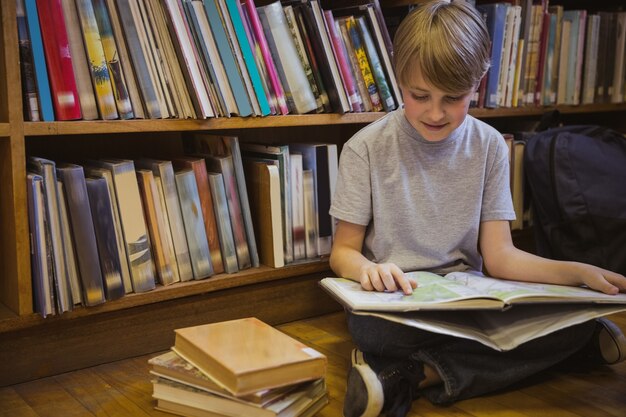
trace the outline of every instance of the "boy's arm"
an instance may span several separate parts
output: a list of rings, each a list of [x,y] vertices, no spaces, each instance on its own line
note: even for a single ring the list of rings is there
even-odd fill
[[[626,292],[626,277],[617,273],[591,265],[577,262],[551,260],[531,254],[515,248],[512,241],[509,224],[507,221],[489,221],[480,223],[479,245],[483,258],[485,268],[491,276],[504,279],[545,283],[574,286],[586,285],[595,290],[609,294],[614,294],[620,292]]]
[[[330,266],[338,276],[351,279],[361,283],[362,288],[369,291],[396,291],[399,287],[406,294],[410,294],[417,285],[415,281],[405,276],[401,269],[396,265],[391,263],[377,264],[367,259],[362,253],[362,249],[366,230],[366,226],[364,226],[339,220],[337,224],[330,257]]]

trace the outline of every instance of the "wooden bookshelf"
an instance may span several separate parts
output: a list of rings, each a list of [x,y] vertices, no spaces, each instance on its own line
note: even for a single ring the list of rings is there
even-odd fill
[[[78,368],[168,348],[173,328],[254,314],[272,324],[278,324],[335,311],[341,308],[317,286],[317,280],[332,273],[326,260],[291,265],[278,269],[260,267],[230,275],[222,274],[203,280],[162,287],[148,293],[134,294],[94,307],[77,307],[74,311],[44,319],[33,313],[30,262],[30,249],[26,197],[26,154],[31,148],[46,149],[60,155],[74,155],[119,146],[131,154],[150,144],[166,149],[179,147],[184,133],[200,131],[248,136],[257,141],[276,134],[277,140],[300,140],[305,137],[341,144],[360,128],[382,117],[385,113],[327,114],[276,116],[242,118],[236,117],[201,120],[166,120],[27,122],[23,119],[15,2],[3,1],[0,5],[0,177],[0,353],[0,386],[54,374]],[[470,114],[482,119],[504,131],[513,125],[529,121],[535,122],[546,112],[556,109],[568,120],[603,123],[626,132],[626,104],[599,104],[595,105],[485,109],[471,109]],[[410,5],[416,1],[381,0],[382,7]],[[350,0],[342,0],[342,4],[351,4]]]

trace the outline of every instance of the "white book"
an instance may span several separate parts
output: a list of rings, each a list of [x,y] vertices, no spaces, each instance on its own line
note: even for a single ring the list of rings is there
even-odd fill
[[[208,178],[212,196],[213,198],[214,212],[216,216],[218,232],[220,241],[220,245],[225,273],[234,273],[239,271],[234,238],[232,228],[223,178],[221,173],[208,172]]]
[[[264,32],[273,57],[287,97],[288,106],[295,112],[301,114],[313,111],[317,108],[317,104],[295,46],[281,3],[277,1],[266,6],[258,8],[259,16],[262,23]]]
[[[588,15],[585,51],[585,60],[583,78],[582,97],[581,104],[592,104],[594,101],[597,72],[598,49],[599,41],[600,15]]]
[[[66,264],[73,305],[82,304],[82,292],[78,267],[75,252],[75,246],[72,235],[64,187],[62,182],[57,180],[58,193],[59,197],[59,208],[61,219],[61,225],[64,239],[63,240],[64,251],[66,258]]]
[[[173,281],[177,282],[181,281],[179,271],[171,230],[164,194],[161,178],[155,176],[154,178],[158,195],[158,201],[163,217],[164,228],[162,231],[162,236],[164,240],[165,249],[169,254],[172,265],[172,273],[174,277]]]

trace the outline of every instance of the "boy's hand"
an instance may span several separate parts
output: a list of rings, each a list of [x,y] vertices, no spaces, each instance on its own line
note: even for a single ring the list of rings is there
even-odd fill
[[[583,283],[594,290],[608,294],[616,294],[619,292],[626,292],[626,277],[618,273],[591,265],[585,264],[577,264],[579,268],[579,272]]]
[[[407,277],[399,267],[392,263],[383,263],[381,264],[371,263],[362,268],[359,277],[362,288],[368,291],[396,291],[400,289],[407,295],[411,294],[413,290],[419,284],[412,278]]]

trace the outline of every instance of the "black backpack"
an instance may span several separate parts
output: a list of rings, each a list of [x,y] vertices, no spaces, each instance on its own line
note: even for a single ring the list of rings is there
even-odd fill
[[[565,126],[541,132],[527,139],[524,158],[524,169],[533,204],[536,248],[538,255],[554,259],[578,261],[588,263],[614,271],[626,274],[626,138],[618,132],[601,126]]]

